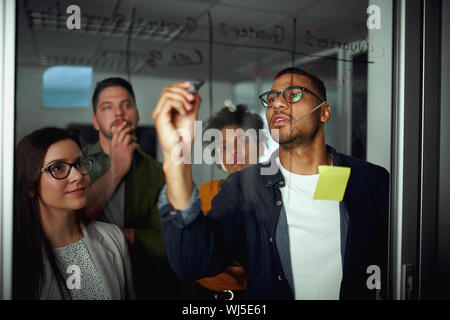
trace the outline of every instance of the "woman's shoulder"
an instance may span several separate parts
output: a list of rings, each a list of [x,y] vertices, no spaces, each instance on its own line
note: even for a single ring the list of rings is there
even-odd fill
[[[93,220],[86,226],[87,234],[88,232],[88,237],[94,237],[98,234],[107,239],[112,239],[116,241],[122,242],[122,240],[124,236],[122,232],[118,226],[114,224],[103,222],[95,220]]]

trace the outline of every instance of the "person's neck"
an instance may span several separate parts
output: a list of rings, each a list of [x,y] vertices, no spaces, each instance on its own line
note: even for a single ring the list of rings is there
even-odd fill
[[[99,139],[100,145],[102,149],[105,154],[109,155],[110,146],[112,141],[113,140],[109,139],[106,137],[101,133],[99,133]]]
[[[83,237],[80,225],[77,220],[75,211],[61,211],[57,212],[48,208],[41,207],[41,218],[44,232],[52,248],[56,248],[63,247],[78,241]]]
[[[286,146],[280,145],[279,152],[279,157],[281,165],[287,170],[295,174],[306,175],[318,174],[318,165],[332,165],[332,157],[328,154],[323,136],[318,135],[312,142]]]

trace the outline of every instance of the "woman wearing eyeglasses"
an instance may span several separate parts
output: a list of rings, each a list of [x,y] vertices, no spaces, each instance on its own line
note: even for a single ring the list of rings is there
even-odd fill
[[[89,221],[84,210],[87,203],[87,189],[89,185],[89,171],[92,167],[92,162],[81,154],[79,139],[67,130],[56,128],[43,128],[35,131],[22,139],[16,148],[14,199],[14,227],[13,292],[15,299],[34,299],[43,300],[50,299],[99,300],[134,299],[134,291],[128,250],[123,234],[117,226],[96,221]]]

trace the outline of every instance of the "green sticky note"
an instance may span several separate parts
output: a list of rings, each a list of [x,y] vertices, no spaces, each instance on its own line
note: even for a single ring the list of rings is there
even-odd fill
[[[333,200],[342,201],[345,193],[346,188],[350,174],[351,169],[348,167],[330,166],[322,165],[318,167],[319,177],[313,199],[316,200]]]

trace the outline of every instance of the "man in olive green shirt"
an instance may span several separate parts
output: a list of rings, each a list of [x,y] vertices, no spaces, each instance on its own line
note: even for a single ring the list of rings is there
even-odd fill
[[[180,297],[180,282],[168,263],[161,229],[158,209],[156,205],[159,193],[165,183],[162,171],[161,164],[148,155],[139,147],[134,132],[139,120],[139,114],[135,101],[135,97],[131,84],[122,78],[109,78],[97,83],[92,99],[94,112],[93,119],[94,128],[99,132],[99,143],[85,147],[85,154],[94,161],[94,167],[90,174],[91,184],[88,193],[88,204],[87,209],[89,217],[118,225],[123,232],[130,249],[136,295],[137,299],[175,299]]]

